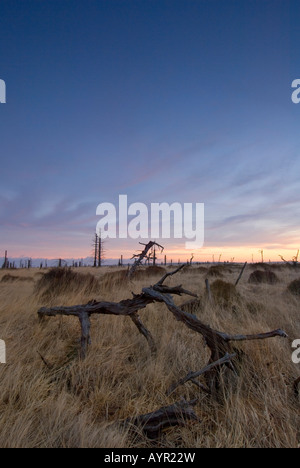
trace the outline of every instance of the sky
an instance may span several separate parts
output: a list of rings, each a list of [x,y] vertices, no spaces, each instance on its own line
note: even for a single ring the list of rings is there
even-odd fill
[[[119,195],[127,194],[129,203],[205,203],[205,244],[194,252],[195,259],[205,261],[214,258],[243,260],[260,259],[260,250],[264,250],[266,259],[279,260],[279,254],[292,258],[299,248],[300,220],[300,106],[291,102],[292,80],[300,78],[299,50],[300,34],[298,23],[300,5],[298,1],[280,0],[122,0],[50,0],[0,0],[0,78],[6,82],[6,104],[0,104],[0,254],[7,249],[11,257],[79,258],[91,255],[92,241],[99,218],[96,214],[97,205],[106,202],[117,204]],[[135,252],[141,239],[106,239],[106,257],[115,258]],[[191,252],[185,250],[185,239],[155,239],[165,246],[167,258],[189,258]]]

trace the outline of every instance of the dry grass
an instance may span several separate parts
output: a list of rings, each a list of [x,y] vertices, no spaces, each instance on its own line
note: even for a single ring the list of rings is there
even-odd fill
[[[265,284],[248,284],[249,268],[237,288],[238,296],[229,296],[235,308],[229,308],[216,301],[214,307],[201,300],[194,311],[202,321],[228,333],[261,332],[281,327],[290,335],[288,340],[277,338],[266,341],[242,343],[238,345],[245,353],[241,362],[239,378],[230,386],[226,387],[223,403],[213,401],[189,382],[169,397],[165,397],[167,388],[190,370],[198,370],[207,362],[208,352],[201,337],[174,320],[164,306],[159,304],[150,305],[141,314],[142,320],[154,336],[158,349],[157,357],[151,357],[144,339],[137,331],[130,319],[125,317],[97,316],[92,317],[92,343],[86,360],[82,363],[78,358],[79,325],[77,319],[69,317],[47,319],[43,325],[38,322],[37,311],[40,306],[69,305],[84,303],[92,299],[115,301],[130,297],[131,290],[136,293],[153,282],[152,276],[143,275],[129,284],[120,282],[117,276],[104,279],[106,274],[121,270],[105,268],[80,270],[96,278],[99,289],[92,292],[87,286],[89,280],[78,277],[70,288],[64,282],[47,297],[40,296],[47,288],[38,289],[45,278],[34,270],[13,272],[24,281],[2,282],[5,272],[0,272],[0,338],[6,340],[8,365],[0,365],[0,447],[153,447],[153,442],[142,436],[133,436],[118,422],[130,416],[146,413],[172,403],[183,396],[187,399],[200,398],[195,410],[202,422],[168,430],[156,444],[157,447],[173,448],[222,447],[297,447],[300,441],[299,401],[294,397],[292,385],[300,370],[291,360],[291,342],[300,337],[299,298],[288,292],[287,287],[298,275],[293,269],[285,268],[277,272],[281,281],[276,286]],[[170,285],[181,284],[205,297],[204,281],[207,273],[194,266],[168,280]],[[239,271],[232,266],[232,272],[221,271],[225,282],[234,283]],[[45,366],[38,353],[42,354],[52,367]]]
[[[46,273],[42,274],[36,284],[35,291],[42,299],[47,300],[63,295],[69,295],[79,290],[80,291],[85,294],[91,294],[99,291],[100,285],[99,280],[90,273],[81,273],[73,271],[71,268],[52,268]]]
[[[219,279],[214,281],[211,285],[211,292],[214,299],[214,303],[224,307],[225,308],[232,306],[236,307],[238,303],[240,306],[240,296],[237,289],[233,283],[227,282]]]

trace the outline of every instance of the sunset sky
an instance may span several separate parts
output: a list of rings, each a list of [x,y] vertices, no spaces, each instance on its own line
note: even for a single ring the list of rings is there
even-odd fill
[[[223,260],[260,260],[259,250],[264,249],[266,260],[279,260],[278,254],[291,258],[300,246],[300,105],[293,104],[291,82],[300,76],[300,1],[163,0],[33,1],[0,0],[0,79],[6,80],[7,104],[0,104],[0,257],[6,248],[11,258],[23,256],[57,258],[85,257],[89,255],[97,222],[96,209],[101,202],[117,203],[119,194],[126,194],[130,203],[176,202],[205,203],[205,245],[194,253],[196,259],[204,261],[221,256]],[[118,258],[122,252],[125,257],[138,248],[138,240],[106,240],[106,258]],[[156,240],[164,244],[169,258],[185,260],[191,255],[184,247],[185,240]]]

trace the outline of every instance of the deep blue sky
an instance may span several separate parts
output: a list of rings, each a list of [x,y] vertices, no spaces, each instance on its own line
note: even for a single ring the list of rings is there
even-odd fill
[[[87,256],[97,221],[96,208],[101,201],[116,202],[119,194],[127,194],[130,202],[204,202],[206,206],[205,248],[198,258],[223,251],[229,258],[235,255],[239,246],[241,257],[268,248],[273,259],[285,250],[298,248],[300,203],[300,107],[291,102],[291,82],[300,76],[299,2],[286,0],[258,1],[170,0],[108,1],[30,1],[0,0],[0,76],[7,84],[7,104],[0,104],[0,152],[1,156],[0,197],[0,250],[8,249],[11,256]],[[126,249],[125,243],[110,240],[107,244],[108,257]],[[170,251],[183,250],[183,244],[170,242]]]

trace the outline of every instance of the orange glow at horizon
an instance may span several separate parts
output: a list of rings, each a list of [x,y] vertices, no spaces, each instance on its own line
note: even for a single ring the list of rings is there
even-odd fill
[[[157,249],[156,253],[158,258],[157,263],[164,262],[164,256],[166,255],[168,264],[172,260],[175,264],[179,261],[183,263],[191,259],[193,254],[193,262],[232,262],[230,261],[239,262],[260,262],[262,258],[261,250],[263,250],[263,255],[264,261],[281,262],[281,255],[287,260],[291,260],[297,253],[299,247],[296,245],[290,245],[283,247],[279,245],[269,246],[267,248],[255,246],[240,246],[236,247],[220,246],[213,246],[205,247],[197,251],[187,250],[183,248],[166,247],[162,253]],[[92,249],[88,250],[78,248],[62,249],[52,248],[35,248],[34,255],[28,255],[34,259],[39,258],[51,260],[60,258],[65,259],[76,259],[92,257]],[[142,249],[138,244],[133,249],[120,245],[116,247],[111,246],[111,248],[107,245],[105,256],[106,260],[115,260],[117,263],[122,253],[124,260],[131,259],[132,255]],[[24,252],[10,251],[9,255],[14,258],[19,257],[27,257]]]

